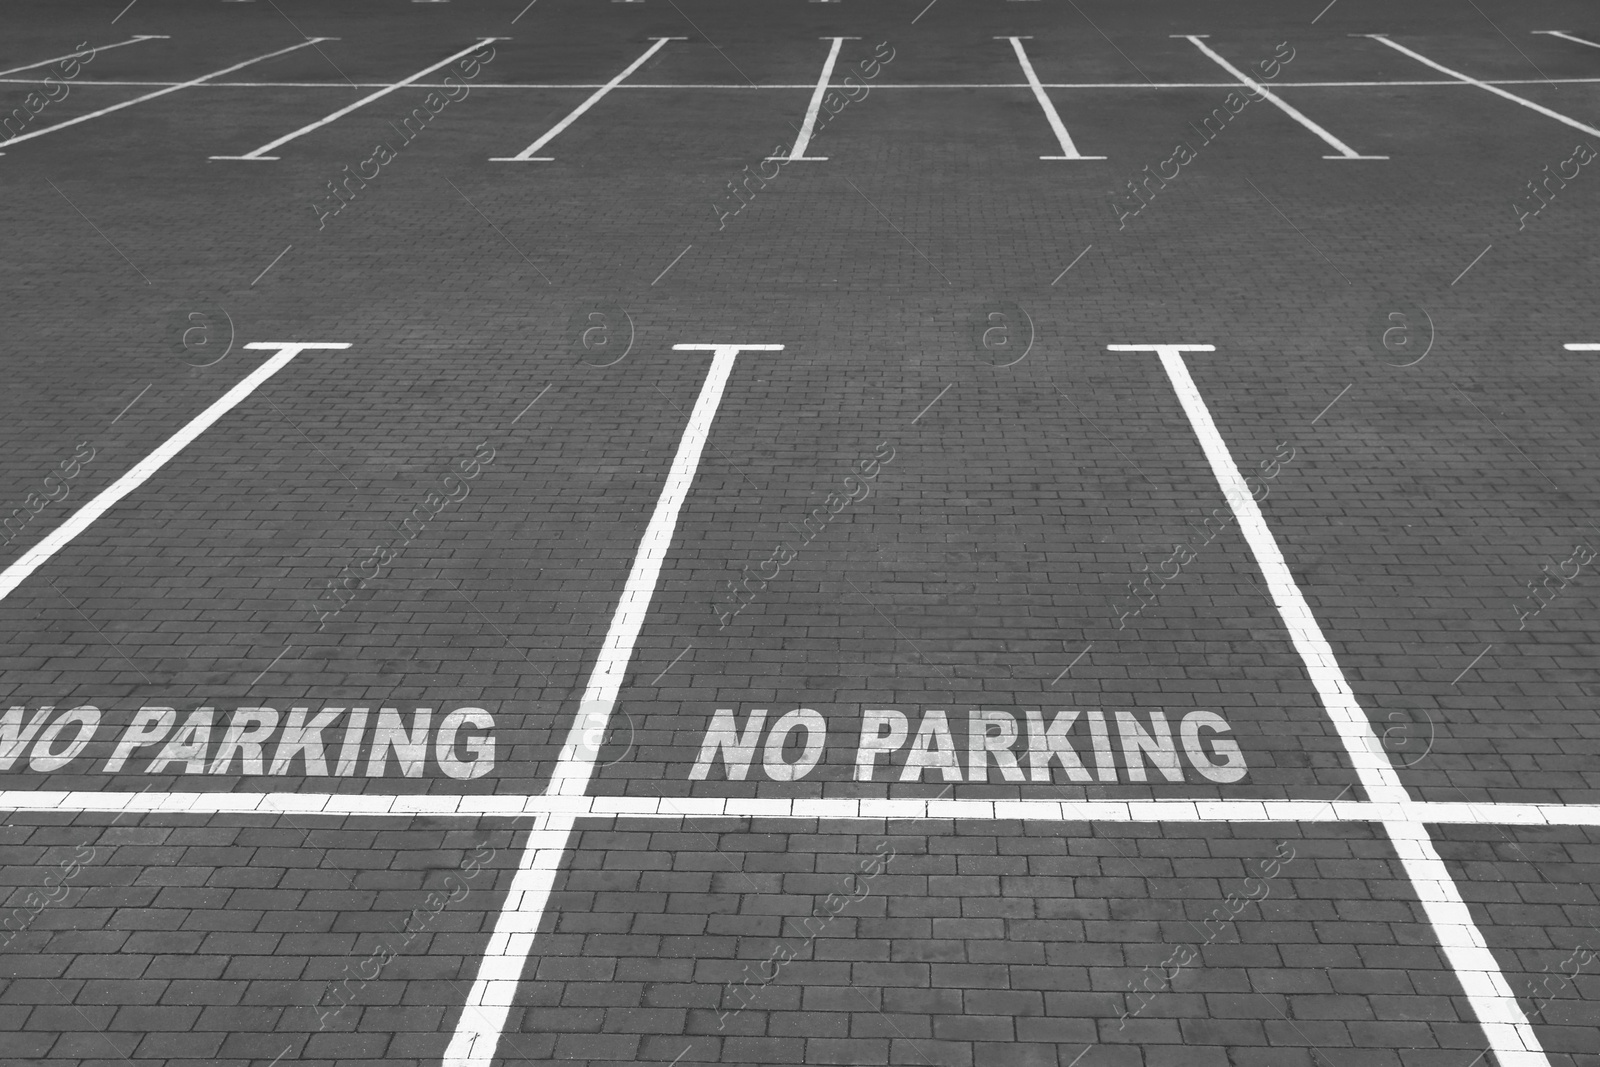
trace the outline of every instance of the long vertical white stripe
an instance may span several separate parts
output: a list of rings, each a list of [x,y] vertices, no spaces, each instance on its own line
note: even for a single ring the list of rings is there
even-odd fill
[[[1022,38],[1016,36],[1003,38],[1010,41],[1032,92],[1043,111],[1053,131],[1057,137],[1063,154],[1059,156],[1040,156],[1042,160],[1097,160],[1107,158],[1103,156],[1084,156],[1079,153],[1052,102],[1046,93],[1021,43]]]
[[[1269,587],[1274,602],[1371,801],[1395,804],[1402,812],[1413,805],[1410,798],[1374,733],[1289,569],[1277,543],[1218,430],[1181,356],[1184,350],[1212,351],[1212,346],[1186,345],[1113,346],[1112,351],[1156,350]],[[1515,999],[1455,883],[1433,845],[1425,824],[1416,820],[1391,820],[1384,823],[1403,871],[1414,886],[1422,906],[1499,1063],[1512,1067],[1550,1067],[1537,1037]]]
[[[781,351],[782,345],[679,344],[675,351],[713,351],[713,359],[636,557],[546,792],[546,797],[580,797],[586,791],[617,696],[674,535],[679,512],[691,486],[734,361],[740,350]],[[574,821],[571,815],[541,817],[525,850],[508,897],[444,1058],[445,1067],[490,1067],[509,1012],[512,997],[530,953]]]
[[[21,134],[0,142],[0,146],[10,145],[41,136],[171,93],[194,86],[262,61],[282,55],[332,38],[316,37],[292,46],[277,50],[188,81],[176,84],[82,115],[60,122],[36,131]]]
[[[824,161],[828,157],[809,157],[805,154],[816,127],[823,99],[826,94],[844,40],[859,40],[853,37],[834,37],[829,39],[833,42],[810,100],[799,135],[787,157],[769,157],[769,159]]]
[[[1379,802],[1404,802],[1410,798],[1348,685],[1328,643],[1292,575],[1276,541],[1217,428],[1184,363],[1180,346],[1159,346],[1158,354],[1229,504],[1238,519],[1242,533],[1255,556],[1293,644],[1306,665],[1311,680],[1340,735],[1371,800]],[[1115,350],[1138,350],[1131,346],[1110,346]]]
[[[279,349],[277,353],[208,407],[110,486],[87,502],[73,515],[0,573],[0,600],[5,597],[42,564],[78,535],[107,510],[143,483],[197,437],[305,349],[345,349],[349,343],[285,342],[253,342],[243,347],[256,350]]]
[[[303,135],[328,124],[443,67],[492,42],[509,39],[501,37],[487,37],[480,39],[474,44],[400,81],[388,85],[316,121],[281,137],[243,155],[235,156],[224,155],[208,157],[214,160],[235,160],[266,161],[278,158],[265,154]]]
[[[1355,151],[1342,141],[1233,65],[1208,46],[1198,36],[1184,35],[1188,40],[1242,84],[1256,92],[1340,152],[1342,159],[1387,159],[1387,156],[1365,156]]]
[[[649,49],[620,73],[601,87],[541,137],[523,151],[512,157],[490,157],[490,161],[513,161],[520,162],[534,160],[549,161],[548,157],[535,157],[535,153],[556,137],[647,61],[669,41],[688,39],[683,37],[656,37]]]
[[[1446,67],[1412,50],[1394,42],[1383,35],[1367,34],[1364,35],[1413,58],[1427,66],[1440,72],[1526,107],[1593,136],[1600,137],[1600,130],[1490,84]]]

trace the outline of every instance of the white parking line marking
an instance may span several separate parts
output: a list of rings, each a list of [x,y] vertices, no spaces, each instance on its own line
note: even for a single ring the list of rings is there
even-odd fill
[[[1389,39],[1385,34],[1361,34],[1356,36],[1367,37],[1409,56],[1433,69],[1547,116],[1590,135],[1600,137],[1600,130],[1571,118],[1537,103],[1511,93],[1487,82],[1479,80],[1444,66],[1412,50]]]
[[[4,598],[39,567],[119,501],[141,485],[204,431],[290,362],[301,351],[309,349],[343,349],[351,346],[347,343],[295,342],[252,342],[243,347],[260,350],[278,349],[277,353],[208,407],[115,482],[83,505],[80,509],[0,574],[0,599]]]
[[[719,83],[626,83],[616,87],[620,90],[674,91],[691,90],[725,90],[744,93],[756,90],[790,91],[815,88],[812,83],[767,83],[757,84],[723,82]],[[1047,90],[1122,90],[1226,89],[1236,87],[1237,81],[1150,83],[1142,82],[1068,83],[1042,83]],[[1276,89],[1312,88],[1472,87],[1456,79],[1406,79],[1385,81],[1288,81],[1275,83]],[[333,81],[290,82],[286,81],[216,81],[204,83],[204,88],[227,89],[270,89],[293,88],[341,90],[381,88],[388,84]],[[872,88],[887,90],[1012,90],[1032,88],[1027,82],[1013,83],[880,83]],[[592,90],[602,87],[599,83],[473,83],[473,89],[550,91],[554,90]],[[1486,85],[1600,85],[1600,76],[1544,79],[1483,79]],[[85,90],[112,87],[171,87],[175,82],[147,79],[103,79],[73,83]],[[35,79],[0,77],[0,84],[34,84]],[[449,88],[443,82],[413,82],[417,88]]]
[[[1323,159],[1388,160],[1388,155],[1365,155],[1357,152],[1335,136],[1228,61],[1205,43],[1198,35],[1174,35],[1190,41],[1204,54],[1237,79],[1239,83],[1253,90],[1327,143],[1340,153],[1336,156],[1324,155]]]
[[[1534,34],[1553,36],[1584,45],[1594,48],[1600,49],[1600,44],[1589,40],[1577,37],[1563,31],[1529,31]]]
[[[268,59],[274,58],[323,41],[338,39],[329,37],[316,37],[288,47],[256,57],[197,78],[171,85],[153,92],[45,127],[39,130],[21,134],[8,139],[0,144],[9,145],[45,135],[161,96],[204,83],[210,80]]]
[[[380,98],[400,89],[490,43],[510,39],[505,37],[486,37],[480,39],[474,44],[400,81],[388,85],[318,120],[268,143],[243,155],[220,155],[207,157],[213,160],[249,161],[276,161],[279,157],[266,154],[305,134],[327,125],[348,114]]]
[[[687,37],[654,37],[654,43],[642,55],[611,80],[603,85],[564,118],[526,149],[512,157],[490,157],[491,161],[519,162],[534,161],[553,161],[553,157],[540,157],[535,154],[574,122],[646,62],[670,40],[687,40]]]
[[[1600,351],[1600,343],[1565,343],[1564,349],[1570,351]]]
[[[1506,826],[1600,826],[1600,804],[1414,801],[1402,806],[1364,801],[1200,799],[1066,801],[1045,799],[1018,800],[850,798],[787,799],[515,795],[379,795],[296,793],[4,790],[0,792],[0,811],[16,813],[75,812],[147,814],[184,813],[198,816],[287,812],[295,815],[408,817],[521,818],[558,814],[578,818],[779,818],[803,820],[909,819],[922,820],[1149,823],[1401,823]]]
[[[1079,153],[1060,117],[1040,81],[1022,45],[1022,40],[1031,38],[1013,36],[996,38],[1010,41],[1032,92],[1057,138],[1062,154],[1058,156],[1041,155],[1040,160],[1105,160],[1106,156],[1084,156]]]
[[[766,157],[770,161],[824,161],[829,157],[811,157],[804,155],[815,130],[824,97],[829,89],[829,83],[844,41],[861,39],[857,37],[825,37],[820,39],[833,41],[808,106],[800,132],[787,157]]]
[[[571,728],[546,789],[546,798],[571,804],[540,817],[525,849],[511,888],[444,1059],[446,1067],[489,1067],[492,1061],[573,826],[576,803],[583,803],[607,726],[676,529],[679,514],[691,486],[736,357],[740,351],[782,351],[782,344],[677,344],[674,351],[710,351],[715,354],[636,557]]]
[[[1356,700],[1332,650],[1289,569],[1277,543],[1184,363],[1182,351],[1214,351],[1211,345],[1109,345],[1113,351],[1156,351],[1169,377],[1263,575],[1279,613],[1370,800],[1404,811],[1414,803],[1372,730],[1370,719]],[[1521,1067],[1549,1067],[1542,1048],[1423,824],[1412,819],[1396,818],[1383,823],[1402,867],[1439,940],[1440,949],[1454,971],[1499,1063]]]
[[[0,72],[1,77],[44,66],[61,60],[78,58],[86,53],[71,53],[64,55],[9,69]],[[145,40],[164,39],[170,39],[170,35],[136,35],[127,40],[95,48],[93,53],[98,54],[115,48],[138,43]]]

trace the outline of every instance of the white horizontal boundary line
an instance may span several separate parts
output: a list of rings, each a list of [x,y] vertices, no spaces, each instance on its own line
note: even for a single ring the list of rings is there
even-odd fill
[[[355,794],[0,790],[0,811],[14,813],[47,812],[210,815],[251,814],[406,817],[595,817],[940,820],[1150,823],[1410,823],[1454,825],[1600,826],[1600,805],[1578,804],[1410,801],[1403,804],[1360,801],[1197,799],[1114,800],[829,798],[793,799],[518,795],[512,796],[359,795]]]
[[[1474,84],[1454,79],[1413,79],[1409,80],[1273,82],[1274,89],[1333,88],[1458,87]],[[653,90],[732,90],[748,92],[754,90],[814,91],[815,84],[784,83],[755,85],[726,83],[627,83],[616,86],[614,91]],[[1213,82],[1149,83],[1042,83],[1044,89],[1236,89],[1238,82]],[[197,84],[195,88],[268,88],[351,89],[349,82],[210,81]],[[874,84],[873,89],[985,89],[1030,90],[1032,85],[1023,83],[912,83]],[[499,89],[592,91],[604,87],[604,83],[471,83],[472,89]],[[1600,76],[1547,79],[1478,79],[1484,85],[1600,84]],[[183,84],[164,80],[118,80],[72,81],[73,87],[170,87]],[[420,89],[457,88],[446,84],[417,81],[409,84]],[[0,84],[36,84],[38,79],[0,78]],[[356,90],[384,88],[388,83],[353,83]],[[828,88],[854,88],[838,84]]]

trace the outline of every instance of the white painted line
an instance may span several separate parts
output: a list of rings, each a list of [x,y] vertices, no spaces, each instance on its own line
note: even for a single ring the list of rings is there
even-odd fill
[[[1600,137],[1600,130],[1488,83],[1446,67],[1380,34],[1361,34],[1393,49],[1407,55],[1433,69],[1535,111],[1593,136]]]
[[[1377,155],[1364,155],[1356,151],[1315,122],[1229,62],[1195,35],[1183,35],[1196,47],[1244,85],[1260,95],[1339,152],[1339,156],[1324,156],[1325,159],[1388,160],[1389,156]]]
[[[1209,345],[1111,346],[1116,351],[1157,351],[1256,560],[1291,639],[1344,745],[1368,799],[1400,816],[1383,823],[1402,866],[1430,920],[1443,952],[1456,974],[1498,1062],[1519,1067],[1550,1067],[1534,1031],[1524,1016],[1451,876],[1434,848],[1425,825],[1402,817],[1413,802],[1376,738],[1308,604],[1299,589],[1277,543],[1184,363],[1182,351],[1212,351]]]
[[[1214,352],[1213,345],[1108,345],[1112,351],[1157,353],[1246,539],[1261,569],[1272,597],[1293,642],[1328,713],[1344,742],[1371,801],[1404,803],[1410,798],[1373,732],[1369,719],[1357,702],[1318,623],[1298,587],[1278,545],[1183,361],[1183,351]]]
[[[677,344],[674,351],[712,351],[713,358],[649,524],[642,539],[624,589],[543,799],[552,809],[565,808],[536,822],[506,901],[444,1059],[445,1067],[490,1067],[518,984],[532,947],[576,814],[591,811],[587,790],[612,711],[674,536],[680,510],[690,489],[735,359],[740,351],[782,351],[782,344]]]
[[[815,130],[824,97],[829,88],[829,83],[844,41],[861,39],[857,37],[834,37],[820,39],[833,41],[809,103],[800,132],[787,157],[766,157],[770,161],[824,161],[829,157],[810,157],[805,154]]]
[[[1600,343],[1568,343],[1563,346],[1565,350],[1572,351],[1600,351]]]
[[[764,801],[763,816],[795,819],[938,818],[979,821],[1001,818],[1035,822],[1100,821],[1123,823],[1405,823],[1451,825],[1600,826],[1600,805],[1473,802],[1411,802],[1403,805],[1321,800],[1143,800],[1139,801],[981,800],[799,798],[785,801]],[[748,801],[726,798],[672,798],[665,804],[657,797],[502,795],[379,795],[296,793],[78,791],[0,790],[0,811],[15,813],[58,812],[120,812],[134,814],[179,810],[198,815],[269,813],[319,814],[334,817],[369,815],[388,817],[539,817],[557,814],[578,818],[737,818]]]
[[[316,37],[288,47],[271,52],[188,81],[177,83],[137,97],[27,133],[20,134],[4,141],[0,145],[8,145],[38,137],[162,96],[204,83],[212,79],[269,59],[324,41],[337,39],[328,37]]]
[[[749,92],[757,89],[790,91],[814,88],[812,83],[763,83],[758,85],[726,82],[718,83],[628,83],[617,86],[619,91],[641,90],[652,91],[719,90]],[[1456,79],[1408,79],[1381,81],[1333,81],[1275,82],[1275,89],[1326,88],[1472,87]],[[1119,90],[1224,89],[1236,87],[1236,81],[1207,82],[1139,83],[1127,82],[1085,83],[1040,83],[1046,90]],[[293,88],[340,90],[381,88],[389,83],[330,81],[297,82],[281,81],[214,81],[205,83],[202,88],[225,89],[270,89]],[[977,89],[1012,90],[1032,88],[1028,83],[896,83],[875,84],[874,90],[970,90]],[[600,83],[473,83],[473,89],[546,91],[551,90],[595,90]],[[1575,77],[1571,78],[1483,79],[1489,85],[1600,85],[1600,77]],[[169,87],[179,83],[153,79],[99,79],[74,82],[75,87],[90,89],[117,87]],[[36,79],[0,77],[0,84],[34,84]],[[443,82],[413,82],[416,88],[452,88]]]
[[[1446,866],[1435,849],[1426,826],[1415,822],[1388,822],[1383,824],[1438,938],[1442,952],[1454,970],[1494,1054],[1496,1064],[1506,1067],[1550,1067],[1537,1036],[1521,1009]]]
[[[1589,40],[1577,37],[1563,31],[1529,31],[1534,34],[1547,35],[1553,36],[1584,45],[1594,48],[1600,49],[1600,44]]]
[[[1,77],[36,68],[64,60],[80,58],[87,53],[71,53],[64,55],[9,69],[0,72]],[[169,35],[136,35],[127,40],[107,45],[96,47],[93,51],[95,55],[115,48],[138,43],[145,40],[164,39],[170,39]]]
[[[1010,41],[1032,92],[1043,111],[1058,140],[1062,154],[1058,156],[1040,156],[1040,160],[1104,160],[1105,156],[1084,156],[1079,153],[1053,104],[1046,93],[1021,43],[1023,38],[1014,36],[999,38]]]
[[[490,161],[522,162],[531,161],[552,161],[554,157],[540,157],[535,154],[562,132],[647,61],[671,40],[687,40],[687,37],[654,37],[654,43],[642,55],[611,80],[602,86],[570,113],[530,146],[513,157],[490,157]]]
[[[208,407],[110,486],[84,504],[80,509],[0,574],[0,599],[4,598],[39,567],[119,501],[141,485],[204,431],[290,362],[301,351],[309,349],[342,349],[350,347],[348,343],[292,342],[252,342],[243,347],[260,350],[278,349],[277,353]]]
[[[400,81],[388,85],[318,120],[268,143],[243,155],[223,155],[207,157],[214,160],[251,161],[272,161],[280,158],[266,154],[305,134],[327,125],[348,114],[380,98],[400,89],[490,43],[510,39],[503,37],[486,37],[444,59]]]

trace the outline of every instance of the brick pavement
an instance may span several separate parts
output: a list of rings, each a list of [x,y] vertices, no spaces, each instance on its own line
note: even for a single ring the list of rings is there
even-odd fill
[[[726,4],[587,4],[132,7],[122,15],[21,3],[8,12],[6,67],[143,32],[172,37],[103,52],[39,122],[59,121],[322,34],[342,39],[245,69],[234,80],[324,84],[195,87],[4,150],[8,370],[0,514],[20,506],[82,441],[97,450],[66,498],[31,519],[7,563],[254,368],[245,340],[347,340],[351,350],[302,356],[0,603],[6,709],[97,707],[102,729],[63,767],[28,751],[2,772],[7,790],[540,794],[547,785],[708,363],[674,342],[773,341],[785,351],[738,357],[602,747],[591,792],[632,797],[1328,798],[1362,792],[1236,525],[1222,529],[1121,629],[1117,607],[1225,502],[1155,357],[1105,352],[1112,342],[1210,342],[1187,362],[1224,439],[1246,469],[1293,446],[1261,509],[1399,776],[1417,800],[1596,803],[1591,573],[1583,571],[1520,630],[1517,606],[1593,532],[1590,358],[1560,346],[1590,340],[1587,170],[1520,233],[1510,205],[1540,164],[1567,158],[1582,134],[1468,85],[1294,88],[1294,81],[1446,80],[1357,33],[1385,32],[1423,54],[1589,123],[1596,99],[1596,66],[1600,51],[1529,31],[1560,28],[1596,40],[1577,4],[1523,11],[1369,4],[1056,9],[1046,4],[773,4],[758,18]],[[1119,1063],[1470,1063],[1485,1039],[1382,835],[1366,824],[859,825],[580,823],[516,1001],[501,1058],[668,1062],[690,1041],[705,1062],[1042,1062]],[[451,929],[371,983],[334,1036],[249,1006],[294,998],[377,946],[300,934],[358,928],[438,887],[413,872],[455,865],[475,821],[351,820],[302,836],[289,818],[127,816],[68,890],[5,949],[0,1003],[31,1064],[235,1062],[308,1062],[438,1063],[523,846],[498,825],[496,887],[446,914]],[[1552,1064],[1594,1063],[1587,828],[1440,827],[1437,844]],[[206,768],[238,708],[370,709],[346,774],[264,773],[234,761],[216,773],[146,772],[155,744],[113,774],[104,767],[140,707],[217,708]],[[1009,781],[993,756],[987,779],[901,781],[904,750],[858,781],[859,730],[870,708],[903,712],[910,734],[945,710],[960,769],[972,767],[971,712],[1078,714],[1070,741],[1094,780]],[[499,34],[488,81],[563,88],[474,88],[320,234],[308,204],[427,90],[403,90],[286,146],[276,164],[216,163],[315,120],[369,91]],[[1324,144],[1281,112],[1253,105],[1121,231],[1106,198],[1221,100],[1227,76],[1177,34],[1192,33],[1240,65],[1292,42],[1282,95],[1379,162],[1324,162]],[[733,961],[761,964],[776,923],[883,833],[897,844],[895,905],[854,904],[751,1005],[724,1039],[712,1021]],[[1209,910],[1248,848],[1304,843],[1241,949],[1220,941],[1117,1034],[1116,992],[1175,948],[1177,915]],[[831,35],[848,35],[842,65],[895,47],[873,90],[831,119],[812,145],[829,162],[789,164],[720,232],[713,207],[744,167],[793,137]],[[688,777],[717,709],[820,713],[829,738],[803,778],[770,774],[804,758],[803,730],[769,758],[759,737],[745,779]],[[495,458],[319,631],[316,597],[386,538],[480,441]],[[24,904],[103,818],[8,816],[7,905]],[[547,164],[488,163],[527,145],[662,35],[684,36],[622,86],[559,136]],[[1080,149],[1109,160],[1062,164],[1005,37],[1022,34],[1042,81],[1123,86],[1048,90]],[[1208,779],[1179,735],[1187,714],[1218,713],[1249,770],[1233,782]],[[369,758],[383,708],[432,714],[415,768]],[[436,729],[452,710],[493,716],[494,768],[456,778],[469,726],[441,756]],[[1378,340],[1393,308],[1425,309],[1437,338],[1427,358],[1406,368]],[[895,457],[813,537],[801,526],[886,441]],[[358,862],[374,895],[306,905],[297,883]],[[800,548],[725,627],[717,607],[785,541]],[[1127,719],[1160,735],[1154,712],[1171,725],[1178,781],[1128,747]],[[629,356],[603,368],[577,336],[598,306]],[[996,308],[1026,359],[981,344]],[[1068,889],[1104,920],[1047,913]],[[324,738],[333,772],[353,713]],[[877,984],[873,1010],[830,997]],[[208,333],[179,353],[197,310]]]

